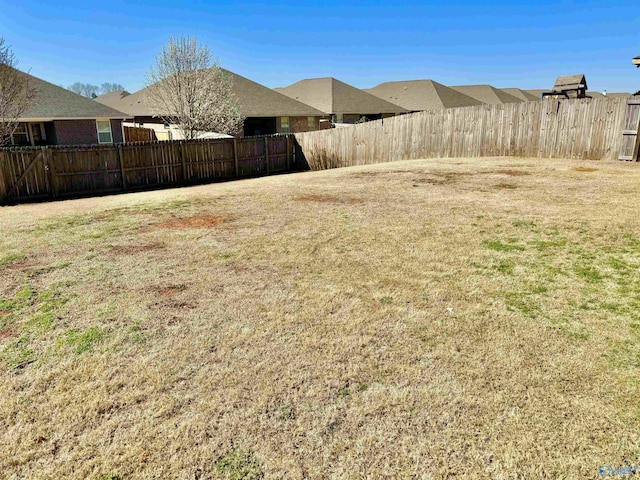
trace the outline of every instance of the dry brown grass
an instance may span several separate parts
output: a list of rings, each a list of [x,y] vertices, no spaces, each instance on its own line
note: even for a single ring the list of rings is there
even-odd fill
[[[0,209],[0,278],[0,478],[179,479],[246,478],[494,478],[597,478],[599,465],[640,465],[640,278],[640,220],[636,205],[640,169],[635,164],[503,159],[415,161],[258,179],[215,185]],[[593,175],[577,175],[573,169],[597,167]]]
[[[363,200],[355,198],[346,198],[334,195],[299,195],[295,197],[295,201],[308,202],[322,203],[345,204],[356,204],[363,203]]]

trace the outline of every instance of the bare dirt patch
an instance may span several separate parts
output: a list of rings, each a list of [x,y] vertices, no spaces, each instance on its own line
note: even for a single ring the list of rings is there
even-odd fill
[[[151,225],[157,228],[172,229],[199,229],[214,228],[219,226],[227,220],[219,215],[200,215],[186,218],[176,218]]]
[[[6,325],[6,326],[0,329],[0,340],[15,338],[18,336],[18,329],[13,325]],[[10,313],[7,311],[0,311],[0,315],[6,314]]]
[[[361,204],[365,202],[361,199],[353,198],[340,197],[332,195],[303,195],[293,198],[297,201],[306,202],[323,203],[346,204]]]
[[[442,173],[438,172],[430,172],[426,175],[417,177],[413,179],[414,184],[421,184],[444,185],[450,184],[456,182],[463,177],[472,175],[471,173],[465,172],[446,172]]]
[[[578,172],[595,172],[599,170],[597,168],[587,167],[575,167],[571,170]]]
[[[495,172],[495,173],[502,174],[510,176],[529,176],[532,174],[529,172],[524,171],[520,170],[500,170]]]
[[[169,297],[181,292],[185,291],[187,287],[183,284],[178,284],[180,285],[172,285],[163,287],[159,287],[156,289],[159,294],[164,297]]]

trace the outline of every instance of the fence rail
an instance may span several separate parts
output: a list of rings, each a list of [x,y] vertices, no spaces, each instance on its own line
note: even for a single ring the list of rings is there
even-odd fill
[[[620,150],[627,98],[607,98],[600,99],[561,100],[549,99],[543,101],[469,107],[423,112],[360,124],[345,128],[295,134],[301,153],[312,170],[422,158],[503,156],[592,159],[617,159]]]
[[[273,136],[226,139],[134,143],[112,145],[66,146],[10,148],[0,149],[0,204],[30,200],[130,191],[140,189],[267,175],[291,170],[294,161],[293,136]]]

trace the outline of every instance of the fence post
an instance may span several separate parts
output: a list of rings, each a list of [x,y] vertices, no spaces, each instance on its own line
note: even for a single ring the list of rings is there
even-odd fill
[[[291,135],[287,133],[286,141],[287,139],[286,146],[286,153],[287,167],[287,171],[291,171]]]
[[[266,136],[264,138],[264,153],[266,168],[266,174],[269,175],[270,171],[269,161],[268,146],[268,140]]]
[[[185,146],[184,141],[180,140],[179,142],[180,150],[180,159],[182,167],[182,172],[183,182],[187,183],[188,177],[187,179],[186,157]]]
[[[120,143],[116,148],[116,154],[119,166],[120,166],[121,178],[122,188],[125,192],[127,189],[126,174],[126,170],[124,166],[123,154],[122,150],[122,146]]]
[[[4,179],[4,173],[6,158],[6,153],[0,150],[0,205],[4,204],[7,191],[6,190],[6,185]]]
[[[236,178],[239,178],[239,168],[238,157],[237,144],[237,140],[234,136],[233,141],[233,150],[234,154],[235,170],[235,174]]]

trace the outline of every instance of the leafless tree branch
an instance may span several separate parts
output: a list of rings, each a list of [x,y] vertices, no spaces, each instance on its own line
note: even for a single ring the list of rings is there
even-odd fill
[[[13,133],[17,127],[20,119],[32,104],[36,93],[35,88],[31,83],[28,76],[16,69],[17,61],[13,53],[2,37],[0,37],[0,147],[9,144]]]

